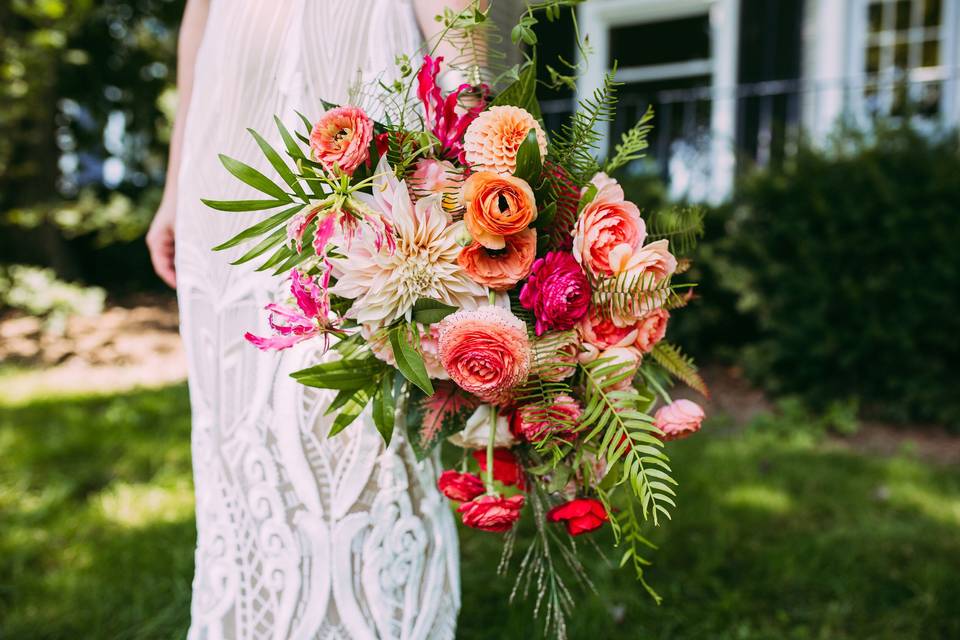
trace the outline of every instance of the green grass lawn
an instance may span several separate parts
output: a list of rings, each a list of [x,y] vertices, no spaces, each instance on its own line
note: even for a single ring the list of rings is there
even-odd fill
[[[571,638],[820,638],[825,639],[960,638],[960,469],[933,466],[910,457],[870,458],[786,429],[735,430],[714,419],[697,438],[669,445],[681,491],[674,520],[650,534],[660,547],[648,576],[665,601],[657,607],[627,573],[612,569],[593,553],[586,556],[597,578],[598,595],[582,593],[570,629]],[[96,398],[38,399],[16,405],[0,405],[0,639],[182,638],[187,627],[194,533],[190,479],[188,406],[185,388],[179,387]],[[529,605],[505,606],[511,582],[496,576],[499,537],[461,530],[463,598],[459,638],[536,638]]]

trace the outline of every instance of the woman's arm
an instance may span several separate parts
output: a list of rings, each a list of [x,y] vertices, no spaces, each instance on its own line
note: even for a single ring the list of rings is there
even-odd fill
[[[178,101],[169,152],[165,186],[162,199],[146,237],[153,267],[160,278],[171,287],[176,288],[176,278],[174,262],[175,248],[174,230],[175,226],[178,180],[183,138],[186,125],[186,116],[192,95],[195,60],[203,35],[209,9],[209,0],[188,0],[179,31],[177,74]]]

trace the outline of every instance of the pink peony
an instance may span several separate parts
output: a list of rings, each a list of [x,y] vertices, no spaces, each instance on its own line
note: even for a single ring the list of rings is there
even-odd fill
[[[516,434],[528,442],[537,444],[551,437],[567,440],[572,440],[576,430],[576,426],[582,414],[582,408],[575,399],[567,395],[558,395],[548,407],[529,405],[519,408],[513,415],[511,426]]]
[[[459,204],[459,193],[464,177],[462,173],[457,170],[451,162],[438,160],[430,158],[421,158],[417,162],[413,173],[408,180],[411,194],[416,198],[424,197],[432,195],[441,195],[444,209],[455,209]]]
[[[640,319],[636,326],[638,331],[637,337],[634,344],[642,353],[649,353],[657,343],[661,341],[665,336],[667,325],[670,315],[666,309],[659,308]]]
[[[535,331],[538,336],[551,329],[564,330],[573,328],[578,320],[586,315],[590,300],[590,289],[587,279],[580,266],[571,254],[562,252],[549,252],[546,256],[534,262],[530,277],[520,290],[520,304],[525,308],[533,310],[536,321]]]
[[[525,323],[506,310],[498,307],[487,306],[474,310],[463,310],[446,317],[439,325],[439,353],[441,362],[452,380],[462,388],[488,402],[494,402],[512,388],[526,381],[530,366],[531,350]]]
[[[638,331],[636,325],[620,326],[611,318],[606,318],[594,308],[589,313],[584,316],[578,324],[577,328],[583,342],[601,351],[613,347],[620,347],[632,344],[637,339]]]
[[[502,533],[510,530],[520,517],[520,513],[524,503],[524,495],[517,495],[507,498],[494,495],[483,495],[469,502],[463,502],[457,510],[462,516],[462,521],[467,526],[486,531]]]
[[[475,475],[470,473],[462,473],[452,470],[445,470],[440,476],[438,480],[438,488],[443,495],[449,499],[460,502],[464,502],[469,501],[484,493],[484,485],[481,479]]]
[[[654,416],[655,426],[664,434],[660,437],[666,441],[685,438],[699,431],[705,416],[703,409],[697,404],[689,400],[680,399],[660,408]]]
[[[631,255],[641,247],[646,237],[645,224],[636,205],[625,200],[622,188],[615,182],[610,182],[600,188],[593,200],[584,207],[573,231],[573,255],[586,270],[596,276],[610,277],[620,274],[612,262],[611,254],[618,255],[626,254]]]
[[[369,149],[373,134],[373,122],[361,108],[352,106],[342,106],[327,111],[314,126],[310,136],[310,146],[314,156],[328,172],[335,173],[339,171],[351,176],[358,166],[369,159]]]

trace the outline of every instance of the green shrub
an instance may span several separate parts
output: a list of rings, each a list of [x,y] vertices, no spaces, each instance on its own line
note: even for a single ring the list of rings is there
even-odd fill
[[[739,310],[757,319],[758,335],[743,352],[742,361],[753,378],[775,393],[800,393],[809,403],[824,406],[835,400],[858,399],[866,412],[890,419],[960,423],[960,201],[960,151],[955,133],[935,139],[905,127],[877,129],[872,135],[841,133],[827,152],[805,148],[784,168],[756,174],[743,181],[725,231],[727,238],[707,238],[707,268],[719,273],[716,288],[736,291]],[[713,291],[706,290],[707,305]]]

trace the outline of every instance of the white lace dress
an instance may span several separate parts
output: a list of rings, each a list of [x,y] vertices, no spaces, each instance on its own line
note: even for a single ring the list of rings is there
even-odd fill
[[[190,639],[452,639],[459,605],[459,574],[456,529],[448,506],[435,489],[436,461],[418,464],[401,436],[385,448],[368,415],[336,438],[326,439],[330,419],[323,416],[331,395],[297,385],[288,374],[317,360],[316,348],[306,344],[279,354],[263,354],[243,340],[243,332],[269,333],[262,308],[279,285],[273,278],[227,264],[238,252],[214,253],[210,248],[249,225],[258,215],[215,212],[204,207],[199,198],[233,199],[256,198],[222,168],[216,156],[221,152],[268,170],[246,128],[254,128],[281,148],[272,119],[276,113],[292,128],[299,125],[295,109],[314,119],[322,112],[320,100],[346,101],[348,87],[392,67],[397,52],[413,53],[421,41],[411,6],[403,0],[213,0],[198,60],[181,167],[177,227],[177,270],[182,332],[189,357],[198,535]]]

